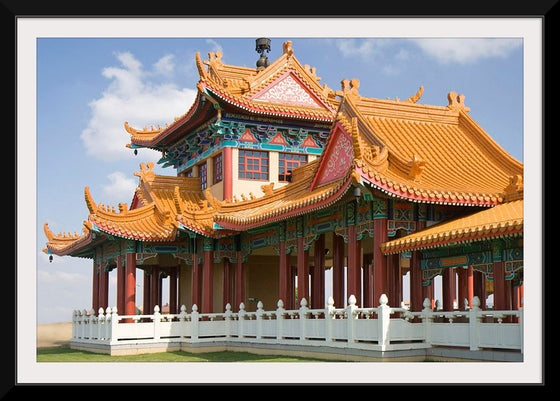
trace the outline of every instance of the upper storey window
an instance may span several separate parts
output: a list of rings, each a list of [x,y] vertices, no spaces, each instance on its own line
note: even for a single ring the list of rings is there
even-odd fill
[[[278,180],[281,182],[292,182],[292,171],[296,168],[307,163],[307,155],[286,153],[279,153],[279,171]]]
[[[207,166],[206,162],[204,162],[198,166],[199,177],[200,177],[201,190],[203,190],[207,188]]]
[[[223,180],[223,160],[222,153],[220,153],[213,158],[213,184],[215,184]]]
[[[269,179],[269,157],[268,152],[249,150],[245,150],[239,149],[238,166],[238,175],[240,179],[267,180]]]

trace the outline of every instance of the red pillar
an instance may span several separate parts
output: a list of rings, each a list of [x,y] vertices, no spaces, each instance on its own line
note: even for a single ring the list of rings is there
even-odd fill
[[[197,305],[200,311],[201,303],[201,288],[200,284],[201,280],[201,267],[198,261],[198,255],[194,253],[194,259],[191,273],[192,277],[191,284],[191,301],[192,305]]]
[[[387,258],[382,254],[380,246],[383,243],[387,241],[387,218],[374,219],[373,257],[374,291],[374,306],[378,306],[380,297],[383,293],[388,295],[387,280]]]
[[[472,266],[469,266],[466,271],[465,273],[466,283],[466,293],[469,304],[469,307],[472,308],[472,302],[474,295],[474,274]]]
[[[356,299],[356,306],[361,306],[361,244],[356,238],[356,225],[348,225],[348,247],[347,286],[347,297],[354,295]]]
[[[148,314],[152,312],[150,312],[151,304],[151,292],[150,294],[151,286],[151,276],[149,272],[145,269],[143,271],[143,309],[142,314]]]
[[[237,254],[236,270],[235,277],[235,303],[234,310],[238,310],[240,304],[245,302],[245,275],[243,259],[242,255],[240,251],[238,251]]]
[[[100,269],[99,292],[99,307],[106,310],[108,305],[108,271],[105,271],[106,264],[102,263]]]
[[[232,147],[224,147],[223,150],[223,199],[233,199],[233,168]]]
[[[290,279],[289,283],[290,283],[288,287],[289,289],[288,298],[289,296],[289,302],[285,308],[288,309],[293,310],[298,308],[295,304],[295,288],[297,276],[297,266],[294,266],[290,265]]]
[[[345,302],[344,289],[344,241],[343,237],[337,235],[333,233],[333,297],[335,306],[340,308],[344,307]]]
[[[325,308],[325,239],[324,234],[321,234],[314,244],[314,260],[312,286],[311,307],[314,309]]]
[[[308,256],[308,252],[304,248],[304,239],[302,235],[297,238],[297,279],[298,283],[297,288],[297,303],[296,307],[299,308],[301,300],[304,298],[309,301],[309,288]]]
[[[203,257],[203,294],[202,313],[213,313],[213,251],[205,249]]]
[[[412,253],[410,269],[410,310],[416,312],[423,310],[423,288],[422,283],[421,260],[421,253],[418,251],[413,251]]]
[[[457,305],[460,310],[464,308],[464,299],[468,299],[467,290],[466,285],[467,287],[466,278],[466,270],[462,267],[456,267],[457,276],[457,280],[458,296]]]
[[[284,305],[284,309],[288,307],[288,303],[290,299],[289,296],[290,274],[289,257],[286,253],[286,247],[285,240],[281,240],[279,243],[279,299],[283,301]]]
[[[494,310],[506,310],[506,293],[505,295],[506,287],[504,266],[502,261],[498,261],[493,263],[493,267],[494,301]]]
[[[232,279],[231,264],[229,258],[224,258],[223,262],[223,266],[222,295],[223,293],[222,300],[222,308],[224,312],[225,308],[228,303],[231,305],[233,303],[232,294]]]
[[[443,306],[443,311],[453,311],[453,303],[455,291],[453,278],[454,274],[454,268],[445,268],[443,274],[442,284]]]
[[[389,302],[389,306],[397,308],[400,307],[400,292],[399,288],[400,264],[400,254],[392,254],[387,256],[387,284],[389,289],[389,293],[387,294]]]
[[[126,270],[125,285],[125,302],[124,315],[134,315],[136,312],[136,270],[136,253],[127,253],[125,261]]]
[[[373,306],[373,291],[372,268],[371,264],[372,262],[372,254],[364,254],[363,269],[363,289],[362,287],[363,295],[363,307],[368,308]]]
[[[173,266],[170,268],[169,281],[169,313],[174,314],[178,313],[177,298],[178,266]]]
[[[123,313],[125,309],[125,305],[126,287],[125,285],[126,275],[125,267],[122,261],[123,256],[119,255],[117,258],[117,309],[118,313]]]
[[[99,308],[99,265],[94,261],[93,265],[92,292],[92,308],[96,315]]]
[[[159,295],[160,275],[160,271],[158,266],[153,266],[152,271],[150,283],[151,284],[150,297],[150,307],[146,314],[153,314],[155,306],[159,306],[161,313],[161,306],[159,300]]]

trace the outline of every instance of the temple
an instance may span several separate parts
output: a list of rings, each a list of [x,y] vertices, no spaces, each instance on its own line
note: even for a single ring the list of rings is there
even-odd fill
[[[300,64],[290,41],[283,43],[283,54],[273,62],[258,62],[256,69],[223,64],[221,52],[209,53],[206,60],[195,54],[199,77],[196,99],[187,111],[164,127],[136,128],[124,122],[123,134],[130,136],[129,149],[148,148],[162,152],[158,164],[175,169],[175,175],[155,175],[152,162],[139,164],[138,185],[129,204],[110,206],[99,202],[86,186],[84,193],[88,213],[80,234],[53,234],[45,222],[46,253],[92,259],[92,310],[108,309],[108,291],[116,291],[118,313],[133,316],[138,308],[147,314],[162,304],[161,280],[169,279],[169,314],[177,314],[182,306],[205,313],[224,312],[228,304],[234,309],[256,310],[259,302],[273,307],[282,299],[285,309],[297,309],[304,298],[312,308],[325,308],[325,291],[332,292],[335,307],[344,308],[352,294],[358,307],[377,307],[384,293],[391,307],[405,305],[411,311],[421,311],[427,298],[432,307],[446,312],[471,307],[476,296],[483,311],[491,294],[495,310],[517,310],[523,305],[523,164],[507,153],[471,118],[464,96],[451,91],[441,105],[421,104],[422,88],[412,90],[410,98],[390,100],[365,97],[359,94],[359,79],[343,79],[339,90],[323,84],[314,67]],[[117,269],[117,288],[109,289],[108,272]],[[143,274],[143,293],[136,294],[136,277]],[[326,289],[325,274],[332,274],[332,289]],[[435,302],[436,283],[441,286],[442,299]],[[407,274],[409,286],[402,286]]]

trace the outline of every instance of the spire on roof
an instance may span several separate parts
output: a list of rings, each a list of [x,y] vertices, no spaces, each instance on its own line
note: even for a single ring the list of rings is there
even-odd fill
[[[268,59],[264,53],[266,52],[270,52],[270,39],[266,38],[258,38],[260,39],[256,39],[256,48],[255,50],[260,54],[260,58],[258,60],[256,64],[258,69],[266,68],[270,64]]]

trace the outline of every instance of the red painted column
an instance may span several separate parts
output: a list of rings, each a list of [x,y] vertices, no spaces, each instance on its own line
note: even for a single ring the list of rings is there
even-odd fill
[[[373,294],[372,265],[371,267],[372,259],[372,254],[364,254],[363,269],[363,307],[366,308],[373,307]]]
[[[197,305],[200,311],[201,303],[201,284],[200,286],[201,278],[201,267],[198,261],[198,255],[194,253],[193,264],[191,274],[192,279],[191,282],[191,301],[192,305]]]
[[[101,266],[100,271],[99,294],[99,307],[106,310],[108,305],[108,273],[105,269],[106,265],[104,262]]]
[[[126,288],[125,284],[126,276],[125,267],[122,261],[123,256],[119,255],[117,258],[117,313],[123,313],[125,308],[125,304]]]
[[[343,308],[345,304],[344,287],[344,261],[345,257],[344,252],[344,238],[333,233],[333,298],[336,307]]]
[[[161,307],[159,300],[159,295],[160,275],[160,271],[158,266],[153,266],[152,269],[150,284],[151,284],[150,299],[151,300],[150,307],[146,314],[153,314],[155,306],[159,306],[161,313]]]
[[[457,277],[457,284],[458,292],[457,303],[458,309],[462,310],[464,307],[464,300],[469,296],[467,295],[466,270],[462,267],[456,267]]]
[[[467,298],[469,303],[469,307],[472,308],[472,302],[474,295],[474,272],[472,266],[469,266],[466,271],[465,273]]]
[[[325,238],[324,234],[321,234],[314,244],[314,258],[313,275],[311,285],[312,286],[311,307],[314,309],[325,308]]]
[[[237,253],[236,271],[235,278],[235,301],[234,310],[238,310],[240,304],[245,302],[245,272],[242,254],[239,250]]]
[[[232,295],[232,284],[231,263],[228,258],[224,258],[223,263],[223,269],[222,292],[222,310],[225,311],[225,307],[229,302],[230,306],[233,302]]]
[[[361,306],[361,258],[360,245],[356,238],[356,225],[348,225],[348,248],[347,285],[347,297],[354,295],[356,299],[356,306]]]
[[[412,253],[410,269],[410,310],[416,312],[423,310],[423,288],[422,283],[421,260],[421,253],[418,251],[413,251]]]
[[[233,166],[232,147],[224,147],[223,150],[223,199],[233,199]]]
[[[205,249],[203,257],[203,292],[202,313],[213,313],[213,251]]]
[[[400,307],[399,290],[400,261],[400,254],[392,254],[387,256],[387,279],[388,283],[389,293],[387,294],[389,302],[389,306],[397,308]]]
[[[146,314],[150,313],[151,303],[151,292],[150,294],[151,286],[151,276],[149,272],[145,269],[143,271],[143,301],[142,314]]]
[[[453,303],[455,291],[453,277],[455,273],[453,268],[445,268],[443,274],[442,284],[443,308],[444,311],[453,311]]]
[[[178,267],[173,265],[170,269],[169,280],[169,314],[178,314],[177,301],[177,285],[178,279],[177,281]]]
[[[506,296],[505,292],[506,288],[504,266],[502,261],[498,261],[493,263],[493,267],[494,301],[494,310],[506,310]]]
[[[135,253],[127,253],[125,261],[126,272],[125,283],[125,302],[124,315],[134,315],[136,312],[136,255]]]
[[[290,265],[290,283],[288,287],[289,289],[289,302],[286,307],[286,309],[288,309],[293,310],[298,308],[295,304],[296,283],[297,277],[297,266]]]
[[[379,300],[382,294],[388,294],[387,281],[387,258],[381,251],[380,245],[387,241],[387,218],[379,218],[374,220],[373,256],[374,291],[374,306],[379,306]]]
[[[301,300],[304,298],[309,301],[309,287],[308,256],[308,252],[304,248],[304,239],[302,235],[297,238],[297,284],[297,303],[296,307],[299,308]]]
[[[289,300],[290,269],[289,262],[289,257],[286,253],[286,244],[284,239],[279,242],[279,299],[282,300],[284,304],[284,308],[287,308]]]
[[[98,264],[94,261],[93,266],[92,289],[92,308],[96,315],[99,308],[99,271],[98,273],[99,268]]]

